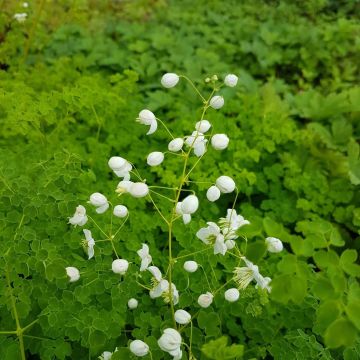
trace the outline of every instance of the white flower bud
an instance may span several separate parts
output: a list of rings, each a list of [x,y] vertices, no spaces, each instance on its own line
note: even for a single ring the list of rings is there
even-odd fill
[[[80,276],[80,273],[78,269],[74,267],[66,267],[66,271],[67,275],[70,279],[69,281],[71,282],[75,282],[79,280]]]
[[[136,298],[132,298],[128,300],[128,305],[129,309],[136,309],[138,306],[138,300],[134,299]]]
[[[234,191],[236,186],[234,180],[228,176],[220,176],[216,181],[216,185],[222,193],[230,193]]]
[[[213,202],[219,199],[221,194],[219,188],[217,186],[213,185],[207,191],[206,195],[208,200],[212,202]]]
[[[149,346],[144,342],[140,340],[135,340],[131,342],[129,347],[131,352],[136,356],[141,357],[142,357],[146,356],[149,352]]]
[[[183,146],[184,142],[185,141],[181,138],[176,138],[172,140],[171,140],[168,145],[168,150],[173,152],[177,152],[181,150]]]
[[[128,161],[123,158],[118,156],[113,156],[115,157],[111,157],[108,162],[109,167],[113,170],[116,171],[122,170],[125,166],[127,162]]]
[[[191,316],[187,311],[180,309],[176,311],[174,315],[175,320],[178,324],[183,325],[188,324],[191,320]]]
[[[15,14],[14,15],[14,19],[15,19],[19,22],[21,23],[25,21],[27,17],[27,13],[17,13]]]
[[[126,206],[122,205],[116,205],[114,208],[113,212],[114,216],[121,218],[123,218],[127,216],[128,214],[128,210]]]
[[[183,199],[183,200],[181,204],[181,209],[184,215],[185,214],[192,214],[196,212],[198,208],[199,204],[199,203],[198,199],[196,195],[190,195]]]
[[[103,194],[99,193],[94,193],[90,196],[90,200],[89,202],[93,205],[97,207],[105,205],[107,203],[107,199],[106,198]]]
[[[198,266],[197,262],[189,260],[184,263],[184,269],[188,272],[192,273],[196,271],[197,271],[198,267]]]
[[[234,248],[236,243],[235,242],[234,240],[227,240],[226,242],[225,240],[225,245],[228,251],[229,250],[230,250]]]
[[[224,295],[226,300],[230,302],[234,302],[238,300],[240,296],[239,290],[235,288],[231,288],[231,289],[226,290]]]
[[[215,96],[211,98],[210,102],[210,106],[215,109],[220,109],[224,104],[224,98],[221,96]]]
[[[198,299],[198,303],[201,307],[206,308],[210,306],[213,301],[213,296],[210,292],[206,292],[208,293],[202,294],[200,295]]]
[[[22,6],[25,8],[28,8],[29,4],[27,2],[23,2]]]
[[[209,121],[207,120],[202,120],[198,122],[197,122],[195,126],[195,128],[198,132],[202,133],[206,133],[211,127],[211,125]]]
[[[112,271],[117,274],[124,275],[128,269],[129,264],[127,260],[121,259],[117,259],[112,262]]]
[[[173,73],[167,73],[162,76],[161,83],[165,88],[171,88],[177,85],[178,81],[179,81],[179,77],[177,74]]]
[[[104,351],[101,355],[100,359],[103,360],[111,360],[112,355],[113,353],[109,351]]]
[[[191,222],[191,215],[189,214],[184,214],[182,215],[183,223],[186,225]]]
[[[151,125],[152,122],[156,121],[156,117],[155,116],[150,110],[146,109],[143,110],[139,112],[138,118],[142,124],[147,125]]]
[[[180,348],[182,339],[180,334],[177,330],[170,328],[168,328],[163,331],[163,334],[158,341],[158,344],[160,348],[164,351],[168,352],[172,352]]]
[[[164,158],[164,154],[161,152],[152,152],[148,155],[147,160],[147,164],[150,166],[157,166],[161,164],[163,162]]]
[[[137,198],[144,197],[149,193],[149,189],[147,185],[147,184],[141,182],[137,182],[132,184],[128,191],[132,196]]]
[[[277,253],[282,251],[283,249],[283,245],[282,241],[276,238],[272,237],[267,237],[265,240],[267,246],[267,250],[272,253]]]
[[[212,147],[216,150],[222,150],[226,149],[229,143],[229,139],[227,135],[225,134],[215,134],[211,139],[211,143]]]
[[[117,189],[115,191],[119,194],[121,194],[129,192],[130,187],[134,184],[132,183],[134,182],[130,181],[123,180],[122,182],[121,180],[117,186]]]
[[[238,77],[236,75],[232,74],[228,74],[228,76],[227,74],[224,80],[225,85],[230,87],[234,87],[236,86],[238,81]]]

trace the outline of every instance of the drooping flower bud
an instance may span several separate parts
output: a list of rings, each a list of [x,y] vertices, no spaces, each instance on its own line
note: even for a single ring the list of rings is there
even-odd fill
[[[139,114],[137,120],[142,124],[146,125],[150,125],[150,128],[148,132],[147,131],[147,135],[149,135],[153,133],[157,130],[157,121],[155,116],[150,110],[144,109]]]
[[[129,309],[131,309],[132,310],[137,308],[138,306],[138,300],[134,299],[136,298],[132,298],[128,300],[128,305]]]
[[[122,205],[116,205],[114,208],[113,212],[114,216],[121,218],[123,218],[127,216],[128,214],[128,210],[126,206]]]
[[[171,140],[168,145],[168,150],[173,152],[177,152],[181,150],[183,146],[184,142],[185,141],[181,138],[176,138],[172,140]]]
[[[283,249],[283,245],[282,241],[276,238],[272,237],[267,237],[265,240],[267,246],[267,250],[272,253],[277,253],[282,251]]]
[[[99,193],[93,193],[90,197],[89,203],[96,207],[96,211],[98,214],[102,214],[103,213],[109,208],[109,204],[106,197],[103,194]]]
[[[163,351],[170,352],[174,351],[180,348],[182,339],[180,334],[177,330],[170,328],[168,328],[163,331],[163,334],[158,341],[159,346]]]
[[[198,132],[202,133],[206,133],[211,127],[211,125],[209,121],[207,120],[202,120],[198,122],[197,122],[195,126],[195,128]]]
[[[127,160],[121,157],[117,156],[114,156],[109,159],[108,164],[111,169],[115,171],[121,170],[126,164],[127,162]]]
[[[117,274],[124,275],[128,269],[129,264],[127,260],[123,259],[117,259],[112,262],[112,271]]]
[[[221,96],[215,96],[211,98],[210,102],[210,106],[215,109],[220,109],[224,104],[224,98]]]
[[[238,77],[236,75],[232,74],[228,74],[228,76],[227,74],[224,80],[225,85],[230,87],[234,87],[236,86],[238,81]]]
[[[127,181],[123,180],[122,182],[121,180],[117,186],[116,192],[121,195],[121,194],[129,192],[130,187],[134,184],[133,183],[132,181]]]
[[[206,195],[208,200],[212,202],[214,202],[220,198],[221,193],[218,187],[214,185],[207,190],[207,191]]]
[[[230,193],[234,191],[236,186],[236,185],[233,179],[228,176],[220,176],[216,181],[216,185],[222,193]]]
[[[137,198],[144,197],[149,193],[149,190],[148,185],[142,182],[136,182],[131,185],[128,191],[132,196]]]
[[[75,282],[79,280],[80,278],[80,274],[79,270],[75,267],[66,267],[66,271],[67,275],[70,279],[69,281],[71,282]]]
[[[192,273],[197,271],[198,267],[198,266],[197,262],[191,260],[184,262],[184,269],[188,272]]]
[[[161,164],[163,162],[164,158],[164,154],[161,152],[152,152],[148,155],[147,160],[147,164],[150,166],[157,166]]]
[[[198,299],[198,303],[201,307],[206,308],[210,306],[213,301],[213,296],[210,292],[206,292],[208,293],[202,294],[200,295]]]
[[[179,77],[177,74],[173,73],[167,73],[162,76],[161,83],[165,88],[171,88],[177,85],[178,81],[179,81]]]
[[[212,147],[216,150],[222,150],[226,149],[229,143],[229,139],[227,135],[225,134],[215,134],[211,139],[211,143]]]
[[[181,209],[184,215],[185,214],[192,214],[196,212],[198,208],[199,204],[199,203],[198,199],[196,195],[190,195],[183,199],[183,200],[181,204]]]
[[[183,325],[188,324],[191,320],[191,316],[187,311],[180,309],[176,311],[174,315],[175,320],[178,324]]]
[[[146,356],[149,352],[149,346],[144,342],[140,340],[135,340],[131,342],[129,347],[131,352],[136,356],[141,357],[142,357]]]
[[[224,295],[226,300],[230,302],[234,302],[238,300],[240,296],[239,290],[235,288],[231,288],[231,289],[226,290]]]

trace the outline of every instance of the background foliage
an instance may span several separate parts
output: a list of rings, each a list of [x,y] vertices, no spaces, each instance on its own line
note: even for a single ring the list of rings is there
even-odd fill
[[[246,256],[259,264],[261,270],[273,278],[270,298],[251,287],[243,292],[239,302],[230,306],[219,295],[213,308],[200,310],[194,327],[194,348],[199,359],[243,358],[306,359],[360,359],[360,268],[358,259],[360,216],[360,128],[359,47],[359,2],[323,0],[291,1],[99,1],[39,1],[29,2],[28,19],[22,25],[13,19],[14,13],[23,11],[20,2],[2,1],[0,19],[0,181],[1,267],[4,271],[0,284],[0,331],[17,329],[11,308],[14,299],[22,328],[39,319],[24,335],[25,348],[29,359],[94,359],[103,351],[119,347],[116,358],[130,358],[127,348],[128,339],[144,339],[154,351],[154,359],[162,359],[164,355],[155,344],[168,317],[168,309],[159,303],[156,312],[148,295],[135,284],[135,266],[122,284],[110,271],[112,249],[104,245],[95,261],[86,261],[81,246],[81,229],[70,229],[67,220],[79,203],[85,203],[92,192],[100,191],[116,202],[114,190],[116,183],[107,166],[107,159],[114,155],[122,155],[136,164],[150,183],[175,184],[179,173],[177,159],[166,160],[161,168],[147,170],[145,160],[147,152],[166,149],[167,133],[160,131],[150,137],[144,136],[144,128],[134,122],[139,110],[149,107],[179,135],[191,132],[201,105],[186,84],[181,84],[169,92],[160,87],[159,78],[167,70],[185,74],[201,84],[206,76],[234,72],[240,77],[237,89],[223,89],[226,107],[207,116],[217,131],[229,134],[231,141],[225,153],[210,151],[193,176],[193,180],[215,179],[221,173],[233,176],[241,192],[237,210],[252,222],[241,231],[249,239]],[[123,258],[132,258],[143,242],[148,243],[156,264],[167,266],[161,252],[166,248],[166,237],[160,218],[155,217],[151,204],[127,199],[127,205],[133,215],[121,234],[117,249]],[[214,205],[202,200],[200,211],[189,226],[177,225],[175,251],[179,256],[203,247],[193,234],[207,221],[223,216],[232,199],[225,197]],[[213,268],[214,289],[231,277],[232,259],[199,255],[194,259]],[[180,300],[180,306],[187,309],[206,288],[201,273],[191,274],[190,289]],[[17,337],[0,335],[0,358],[12,360],[20,357]],[[285,243],[286,251],[271,257],[266,256],[263,241],[265,235],[280,237]],[[85,271],[80,283],[69,284],[63,269],[71,264]],[[180,260],[173,279],[180,291],[187,285]],[[133,313],[127,310],[127,299],[136,297],[141,305]],[[205,195],[205,187],[198,188]]]

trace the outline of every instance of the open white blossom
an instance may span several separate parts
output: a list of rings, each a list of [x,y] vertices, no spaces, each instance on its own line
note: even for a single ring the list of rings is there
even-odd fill
[[[145,109],[141,111],[140,112],[137,119],[138,122],[145,125],[149,125],[151,127],[150,128],[146,135],[149,135],[154,133],[157,129],[157,121],[155,115],[150,111],[151,110]]]
[[[124,259],[115,259],[112,263],[112,271],[116,274],[124,275],[128,269],[129,265],[128,261]]]
[[[239,289],[244,289],[248,286],[250,282],[254,280],[259,288],[266,289],[269,293],[271,290],[269,284],[271,280],[270,278],[264,278],[260,273],[257,265],[255,265],[250,261],[243,256],[242,259],[246,265],[245,267],[235,267],[234,272],[234,280],[237,284]]]
[[[170,287],[171,289],[171,294],[174,305],[178,304],[179,298],[179,294],[175,286],[172,282],[171,287],[167,280],[162,278],[162,274],[158,267],[154,266],[149,266],[147,269],[153,276],[152,282],[153,286],[149,293],[150,297],[153,299],[162,296],[165,302],[168,303],[170,302]]]
[[[127,216],[128,214],[128,210],[126,206],[122,205],[116,205],[113,210],[113,211],[114,216],[121,218],[123,218]]]
[[[149,248],[147,244],[142,244],[142,248],[141,249],[137,251],[137,253],[141,259],[141,263],[140,270],[141,272],[146,270],[149,266],[152,261],[152,257],[149,252]]]
[[[79,280],[80,278],[80,274],[79,270],[75,267],[66,267],[66,269],[65,269],[70,282],[75,282]]]
[[[204,134],[205,133],[211,128],[211,123],[207,120],[203,119],[205,120],[198,121],[195,126],[195,129],[199,132]]]
[[[199,200],[198,200],[197,196],[192,194],[193,195],[189,195],[185,198],[183,200],[181,203],[181,210],[183,214],[192,214],[196,212],[198,208],[199,204]]]
[[[227,148],[229,143],[229,139],[227,135],[225,134],[214,134],[211,139],[211,143],[212,147],[216,150],[223,150]]]
[[[204,227],[199,230],[196,234],[197,237],[206,244],[209,245],[213,245],[214,247],[214,254],[220,254],[225,255],[227,248],[225,244],[225,240],[224,236],[221,232],[220,228],[216,223],[212,222],[207,222],[208,226],[209,227]]]
[[[25,21],[27,17],[27,13],[17,13],[15,14],[14,15],[14,19],[18,21],[19,23],[23,23]]]
[[[234,191],[236,187],[234,180],[228,176],[224,175],[217,178],[216,183],[216,185],[222,193],[230,193]]]
[[[175,319],[175,320],[178,324],[183,325],[188,324],[191,320],[191,315],[186,311],[182,309],[180,309],[176,311],[174,315]]]
[[[142,357],[146,356],[149,352],[149,346],[144,342],[140,340],[135,340],[131,342],[129,347],[131,352],[136,356],[138,357]]]
[[[206,195],[208,200],[212,202],[213,202],[217,201],[220,197],[221,193],[218,187],[214,185],[213,184],[207,191]]]
[[[85,225],[88,220],[88,218],[86,215],[86,210],[84,206],[80,205],[78,207],[77,205],[75,212],[73,216],[69,218],[69,222],[71,225],[78,226],[76,225],[81,226]]]
[[[185,142],[186,146],[193,147],[194,153],[197,157],[203,156],[206,151],[206,147],[207,139],[205,139],[205,137],[203,133],[196,131],[194,131],[191,136],[187,136]]]
[[[173,152],[177,152],[181,150],[183,146],[184,142],[185,141],[181,138],[176,138],[172,140],[171,140],[168,145],[168,150]]]
[[[134,183],[131,181],[126,181],[124,180],[119,182],[115,191],[117,193],[120,195],[126,193],[128,193],[130,188]]]
[[[171,88],[177,85],[178,81],[179,81],[179,77],[177,74],[173,73],[167,73],[162,76],[161,83],[165,88]]]
[[[178,202],[176,205],[176,212],[177,214],[182,216],[183,222],[185,225],[189,223],[190,223],[191,219],[191,214],[184,214],[182,210],[182,202]]]
[[[246,225],[250,224],[250,222],[240,215],[238,215],[235,209],[228,209],[227,212],[227,216],[224,218],[220,218],[220,219],[219,223],[226,240],[233,240],[237,238],[238,238],[236,231],[243,226]]]
[[[114,172],[118,177],[121,177],[126,181],[130,180],[130,171],[132,170],[132,166],[127,160],[123,158],[118,156],[114,156],[109,159],[108,164],[109,166]]]
[[[213,301],[213,297],[215,297],[209,292],[204,293],[206,294],[201,294],[198,299],[198,303],[201,307],[206,308],[207,308],[211,305]]]
[[[87,229],[83,229],[84,234],[86,239],[85,246],[87,250],[88,255],[88,259],[90,259],[94,256],[94,252],[95,240],[93,239],[91,231]]]
[[[238,81],[238,77],[236,75],[232,74],[228,74],[228,76],[227,74],[224,80],[225,85],[230,87],[234,87],[236,86]]]
[[[277,238],[273,237],[267,237],[265,240],[267,246],[267,250],[272,253],[277,253],[282,251],[283,249],[283,245],[282,241]]]
[[[220,109],[224,104],[224,98],[221,96],[220,96],[216,95],[218,96],[213,96],[210,101],[210,106],[215,109]]]
[[[131,309],[132,310],[137,308],[138,306],[138,300],[134,299],[136,298],[132,298],[128,300],[128,305],[129,309]]]
[[[96,207],[96,211],[98,214],[102,214],[103,213],[109,208],[109,204],[107,199],[103,194],[99,193],[93,193],[90,197],[89,203],[92,205]]]
[[[101,360],[110,360],[112,358],[113,352],[108,351],[104,351],[99,358]],[[118,349],[116,346],[114,353],[118,351]]]
[[[226,290],[224,296],[226,300],[230,302],[234,302],[238,300],[240,296],[239,290],[235,288],[231,288],[231,289]]]
[[[157,166],[161,164],[163,162],[164,158],[164,153],[156,151],[157,152],[151,152],[147,157],[147,164],[150,166]]]
[[[142,182],[137,182],[135,183],[134,183],[129,187],[128,192],[129,192],[131,196],[138,198],[144,197],[149,194],[149,190],[148,185]]]
[[[197,271],[198,267],[198,266],[197,262],[190,260],[188,261],[186,261],[183,266],[185,270],[186,271],[192,273]]]
[[[175,358],[180,359],[181,357],[181,348],[182,339],[180,334],[177,330],[170,328],[168,328],[163,331],[163,334],[158,341],[158,344],[161,349],[162,350],[169,353],[169,354]]]

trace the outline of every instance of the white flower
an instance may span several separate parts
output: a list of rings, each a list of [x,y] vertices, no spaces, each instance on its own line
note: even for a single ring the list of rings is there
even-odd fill
[[[197,262],[189,260],[190,261],[186,261],[183,266],[185,270],[186,271],[192,273],[196,271],[197,271],[198,267],[198,266]]]
[[[129,265],[128,261],[124,259],[117,259],[112,262],[112,271],[117,274],[124,275],[128,269]]]
[[[228,74],[228,76],[227,74],[224,80],[225,85],[230,87],[234,87],[236,86],[238,81],[238,77],[236,75],[232,74]]]
[[[90,199],[89,203],[96,207],[96,211],[98,214],[102,214],[103,213],[109,208],[109,204],[107,199],[103,194],[99,193],[93,193],[90,197]]]
[[[221,96],[215,96],[211,98],[210,102],[210,106],[215,109],[220,109],[224,104],[224,98]]]
[[[230,193],[234,191],[236,186],[234,180],[228,176],[220,176],[216,181],[216,185],[222,193]]]
[[[168,145],[168,150],[173,152],[177,152],[181,150],[183,146],[184,142],[185,141],[181,138],[176,138],[172,140],[171,140]]]
[[[171,328],[168,328],[163,331],[163,334],[158,341],[158,344],[161,349],[166,352],[170,353],[170,355],[175,356],[171,353],[175,351],[177,353],[180,348],[182,340],[180,333],[176,330]]]
[[[226,240],[225,243],[226,248],[227,246],[227,250],[230,250],[234,248],[236,244],[234,240]]]
[[[86,210],[84,206],[80,205],[78,207],[77,205],[75,212],[73,216],[69,218],[69,222],[70,224],[75,226],[76,227],[77,225],[82,226],[86,223],[88,219],[86,215]]]
[[[113,211],[114,216],[121,218],[123,218],[127,216],[128,214],[128,210],[126,206],[122,205],[116,205],[113,210]]]
[[[22,6],[25,8],[28,8],[29,4],[27,2],[23,2]]]
[[[192,214],[196,212],[198,208],[199,205],[199,201],[196,195],[188,195],[181,203],[181,210],[183,214]]]
[[[121,177],[126,181],[130,180],[130,171],[132,170],[132,166],[127,160],[123,158],[118,156],[114,156],[109,159],[108,164],[109,166],[114,172],[118,177]]]
[[[208,200],[212,202],[214,202],[220,198],[221,193],[218,187],[214,185],[207,190],[207,191],[206,195]]]
[[[147,157],[147,164],[150,166],[157,166],[161,164],[163,162],[164,158],[164,154],[161,152],[155,151],[157,152],[151,152]]]
[[[206,146],[207,140],[204,135],[200,132],[196,131],[194,131],[191,136],[187,136],[185,142],[186,146],[193,147],[194,151],[194,154],[198,157],[202,156],[206,151]]]
[[[269,293],[271,290],[269,284],[271,280],[270,278],[264,278],[260,273],[257,265],[255,265],[250,261],[244,257],[241,258],[245,263],[247,267],[235,267],[234,272],[234,280],[238,285],[239,289],[245,289],[253,279],[261,289],[266,289]]]
[[[226,240],[233,240],[237,238],[238,237],[236,233],[236,231],[240,228],[245,225],[249,224],[251,223],[242,216],[237,214],[235,209],[228,209],[226,218],[220,218],[220,219],[219,223]]]
[[[208,227],[201,228],[196,234],[197,237],[206,244],[209,245],[213,245],[214,247],[214,253],[215,255],[221,253],[219,254],[225,255],[227,248],[224,241],[224,236],[221,232],[219,227],[216,223],[210,222],[208,222]]]
[[[141,264],[140,271],[144,271],[148,268],[150,263],[152,262],[152,258],[150,254],[149,253],[149,248],[147,244],[142,244],[142,248],[141,249],[137,251],[137,253],[141,259]]]
[[[211,143],[212,147],[216,150],[222,150],[226,149],[229,143],[229,139],[227,135],[225,134],[215,134],[211,139]]]
[[[154,133],[157,129],[157,121],[155,116],[150,110],[144,109],[139,114],[137,120],[140,123],[146,125],[150,125],[150,128],[146,135],[149,135]]]
[[[277,253],[282,251],[283,249],[283,245],[282,241],[276,238],[272,237],[267,237],[265,240],[267,246],[267,250],[272,253]]]
[[[14,19],[21,23],[25,21],[27,17],[27,13],[17,13],[15,14],[14,15]]]
[[[132,196],[137,198],[144,197],[149,194],[149,190],[148,185],[142,182],[137,182],[135,183],[134,183],[130,186],[128,191]]]
[[[176,212],[178,215],[182,215],[183,222],[185,225],[189,223],[191,220],[191,215],[189,214],[184,214],[182,210],[182,202],[178,202],[176,205]]]
[[[235,288],[231,288],[231,289],[226,290],[224,295],[226,300],[230,302],[234,302],[238,300],[240,296],[239,290]]]
[[[201,307],[206,308],[208,308],[211,304],[213,301],[213,296],[210,292],[206,292],[208,293],[202,294],[200,295],[198,299],[198,303]]]
[[[128,193],[130,188],[133,184],[133,183],[134,182],[130,181],[123,180],[122,182],[121,180],[117,186],[117,189],[114,191],[116,192],[120,195],[126,193]]]
[[[162,76],[161,83],[165,88],[171,88],[177,85],[178,81],[179,81],[179,77],[177,74],[173,73],[167,73]]]
[[[152,299],[157,298],[161,296],[163,297],[165,302],[168,303],[170,302],[170,293],[169,291],[171,287],[171,293],[174,305],[178,304],[179,298],[179,294],[175,286],[172,282],[171,286],[167,280],[162,278],[161,271],[155,266],[149,266],[147,269],[153,276],[152,282],[154,287],[150,290],[149,294]]]
[[[131,342],[129,347],[131,352],[136,356],[141,357],[142,357],[146,356],[149,352],[149,346],[144,342],[140,340],[135,340]]]
[[[187,311],[180,309],[176,311],[174,315],[175,319],[175,321],[179,324],[183,325],[188,324],[191,320],[191,316]]]
[[[128,300],[128,305],[129,309],[131,309],[132,310],[137,308],[138,306],[138,300],[134,299],[136,298],[132,298]]]
[[[110,360],[112,357],[113,353],[108,351],[104,351],[99,358],[101,360]],[[117,349],[116,347],[114,353],[118,351],[118,347]]]
[[[202,120],[198,122],[197,122],[195,126],[195,128],[198,132],[202,133],[206,133],[211,127],[211,123],[207,120]]]
[[[71,282],[75,282],[79,280],[80,277],[80,273],[78,269],[74,267],[66,267],[66,272],[70,279],[69,281]]]
[[[84,234],[86,239],[86,246],[88,253],[88,259],[91,259],[94,255],[94,251],[95,241],[92,236],[91,231],[87,229],[83,229]]]

